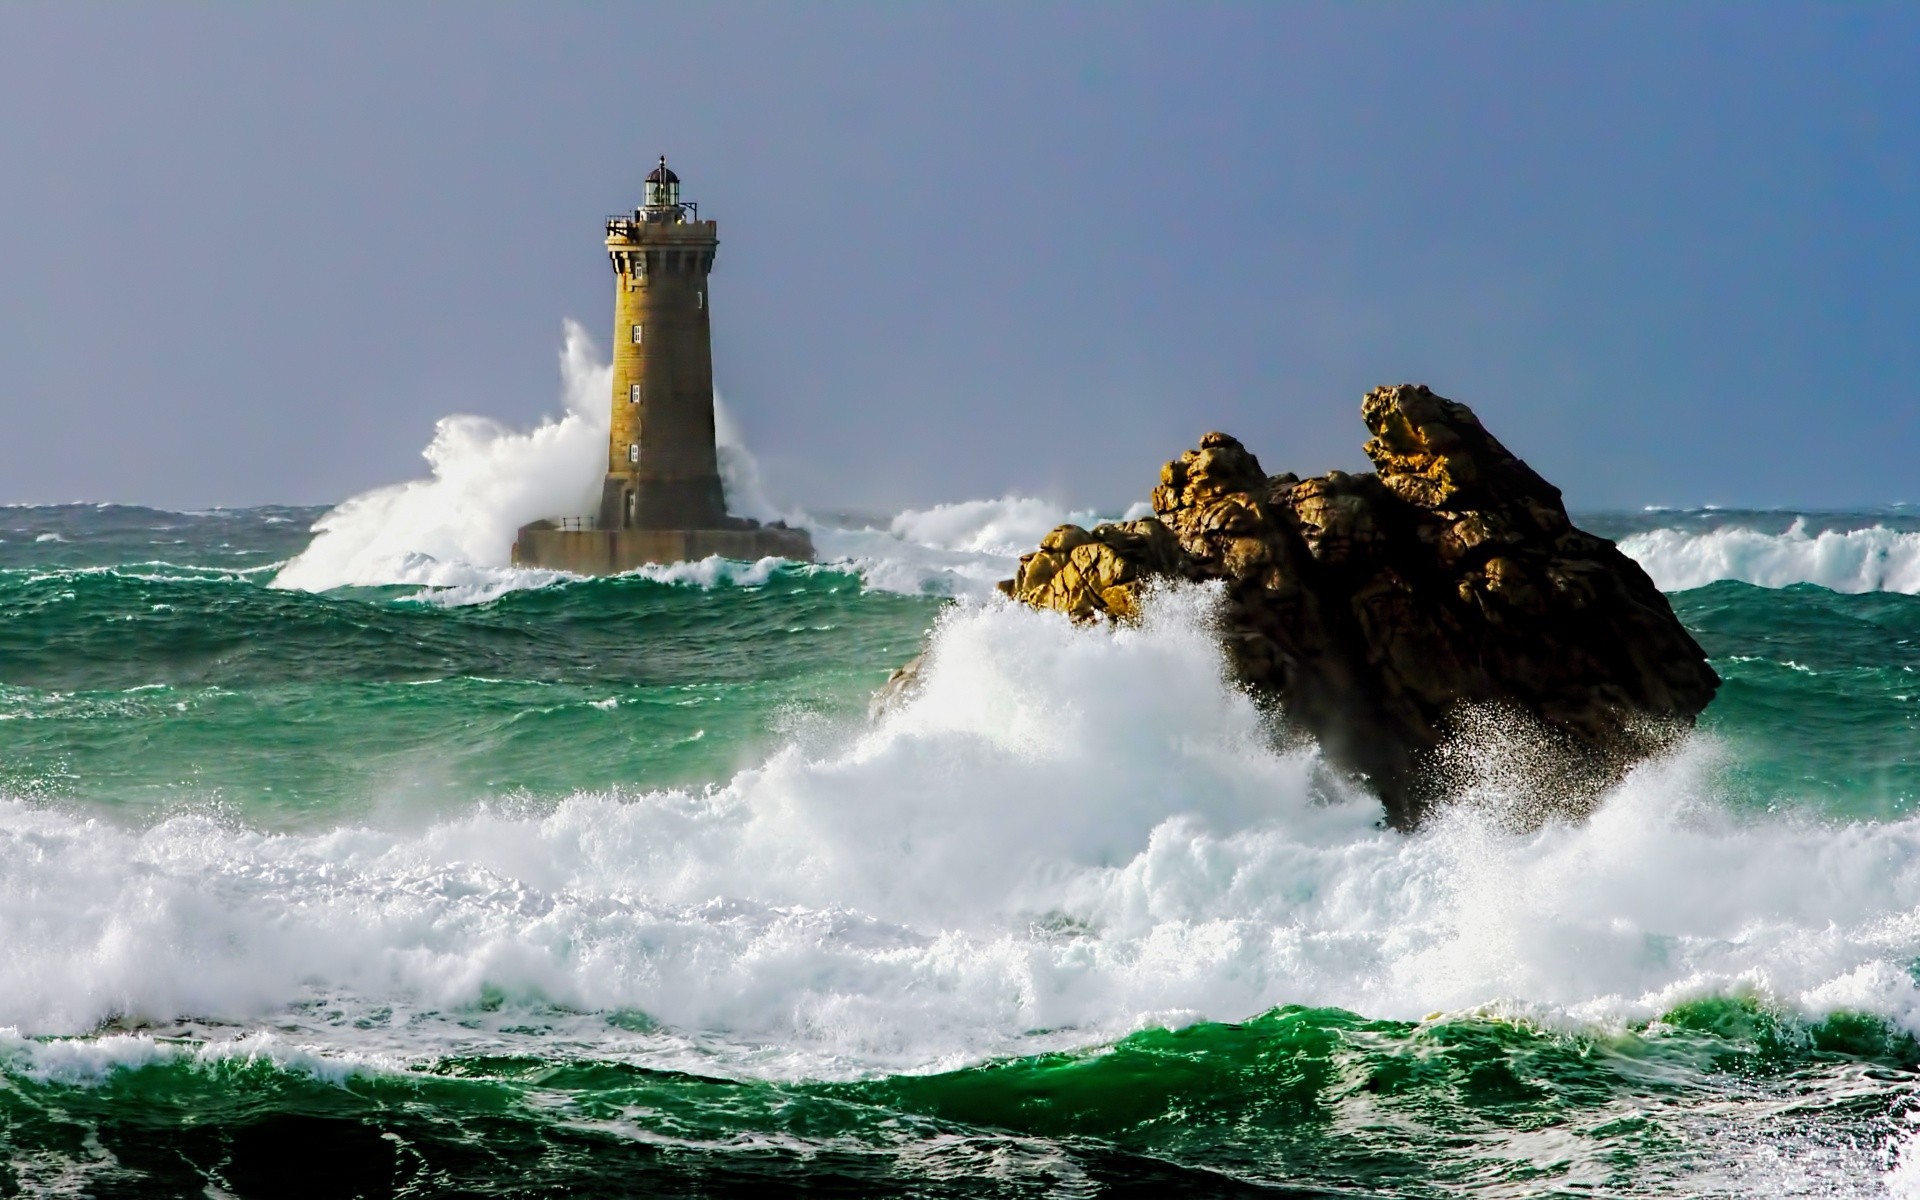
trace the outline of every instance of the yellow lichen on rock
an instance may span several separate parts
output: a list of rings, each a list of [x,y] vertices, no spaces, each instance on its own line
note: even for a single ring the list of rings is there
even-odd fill
[[[1375,473],[1269,476],[1239,441],[1216,431],[1163,467],[1151,497],[1155,518],[1087,529],[1064,525],[1050,532],[1000,589],[1018,601],[1082,620],[1138,620],[1143,593],[1157,580],[1206,580],[1219,586],[1219,624],[1226,663],[1254,692],[1273,698],[1283,720],[1316,738],[1328,761],[1352,772],[1381,796],[1392,824],[1411,827],[1448,790],[1439,753],[1451,729],[1473,712],[1513,712],[1565,742],[1556,804],[1573,815],[1632,761],[1659,749],[1712,699],[1719,678],[1645,572],[1608,542],[1572,525],[1558,491],[1489,434],[1469,408],[1414,384],[1374,389],[1361,404]]]
[[[1139,617],[1140,588],[1150,580],[1187,574],[1178,545],[1166,527],[1153,518],[1097,526],[1092,531],[1073,525],[1058,526],[1043,538],[1039,550],[1023,556],[1014,578],[998,584],[1000,592],[1034,607],[1062,612],[1081,622],[1105,617],[1129,622]]]

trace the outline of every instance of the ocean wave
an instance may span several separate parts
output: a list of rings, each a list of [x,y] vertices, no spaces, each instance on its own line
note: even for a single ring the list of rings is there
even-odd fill
[[[1705,531],[1664,528],[1633,533],[1619,541],[1620,549],[1639,563],[1663,591],[1687,590],[1722,580],[1733,580],[1773,588],[1809,583],[1840,592],[1885,592],[1920,593],[1920,532],[1894,529],[1880,523],[1865,528],[1809,530],[1807,519],[1798,516],[1787,530],[1775,533],[1736,524]]]
[[[434,564],[426,564],[405,584],[421,586],[423,590],[404,599],[417,602],[453,607],[492,602],[512,593],[560,584],[580,584],[582,579],[564,572],[523,568],[477,568],[464,564]],[[757,588],[767,585],[781,569],[795,567],[786,560],[770,556],[756,561],[729,560],[716,555],[700,560],[644,565],[610,579],[642,579],[665,585],[711,589],[719,587]]]
[[[568,321],[560,357],[565,415],[524,433],[480,417],[442,418],[424,455],[431,467],[429,478],[382,488],[349,499],[315,520],[311,544],[278,570],[275,587],[312,591],[374,586],[418,586],[420,599],[446,604],[484,603],[512,591],[547,587],[571,577],[561,572],[515,568],[508,562],[517,528],[536,519],[591,512],[597,505],[605,446],[609,373],[583,329]],[[1099,516],[1027,496],[969,501],[900,513],[884,529],[842,526],[772,502],[765,493],[758,466],[728,408],[715,396],[716,446],[730,511],[763,521],[783,520],[812,530],[820,561],[859,571],[874,590],[921,595],[984,596],[1048,530],[1064,522],[1092,524]],[[772,568],[756,563],[747,570],[708,564],[693,570],[639,571],[662,582],[756,586]]]
[[[996,500],[976,500],[939,505],[923,510],[909,510],[893,518],[889,531],[901,540],[943,550],[1014,558],[1033,549],[1047,532],[1063,523],[1090,525],[1099,522],[1099,514],[1090,510],[1071,511],[1045,500],[1010,495]]]
[[[520,433],[486,418],[463,416],[442,418],[424,455],[431,468],[431,477],[371,491],[343,502],[314,522],[314,541],[276,576],[275,586],[309,591],[379,585],[468,586],[470,578],[448,579],[448,572],[505,570],[517,527],[543,517],[587,512],[596,499],[607,431],[610,366],[599,363],[591,341],[581,326],[568,321],[561,356],[565,416]]]
[[[513,569],[508,561],[518,528],[538,519],[591,513],[598,505],[608,426],[607,396],[611,375],[583,328],[569,320],[560,357],[564,414],[529,431],[516,431],[486,417],[443,417],[423,455],[431,467],[430,477],[369,491],[342,503],[315,520],[313,542],[282,569],[273,581],[276,587],[313,591],[355,586],[416,586],[442,593],[437,599],[451,603],[484,601],[513,590],[546,586],[565,577],[561,572]],[[746,450],[733,417],[715,395],[716,446],[730,504],[737,514],[767,520],[799,515],[778,512],[764,496],[757,464]]]
[[[1065,522],[1091,526],[1104,518],[1094,510],[1071,510],[1044,499],[1011,495],[996,499],[959,502],[903,512],[890,519],[886,528],[848,528],[816,523],[812,529],[820,560],[859,571],[868,589],[905,595],[934,595],[979,600],[992,596],[995,582],[1012,577],[1021,555],[1034,549],[1046,532]]]
[[[551,805],[489,804],[425,825],[355,826],[276,835],[189,813],[138,830],[18,801],[0,807],[0,1023],[34,1036],[82,1034],[109,1019],[167,1021],[184,1014],[274,1025],[296,1041],[358,1054],[425,1053],[469,1039],[480,1010],[510,1029],[527,1013],[637,1011],[699,1042],[711,1068],[765,1076],[831,1077],[933,1067],[1116,1038],[1140,1027],[1242,1018],[1285,1001],[1410,1020],[1435,1011],[1505,1011],[1553,1026],[1592,1027],[1649,1019],[1701,995],[1751,995],[1807,1012],[1862,1011],[1920,1030],[1920,995],[1907,967],[1920,953],[1920,820],[1837,826],[1735,816],[1719,799],[1720,751],[1709,737],[1633,772],[1588,822],[1516,833],[1499,814],[1542,789],[1490,734],[1460,806],[1412,837],[1382,831],[1377,804],[1340,786],[1310,750],[1275,746],[1253,701],[1225,684],[1208,589],[1181,589],[1155,601],[1142,628],[1107,632],[1007,604],[953,606],[938,623],[922,692],[869,728],[797,725],[789,745],[709,790],[576,795]]]
[[[339,1086],[360,1075],[388,1074],[407,1069],[410,1061],[393,1056],[317,1052],[266,1030],[238,1032],[222,1037],[163,1040],[145,1032],[109,1034],[104,1036],[37,1038],[23,1036],[18,1029],[0,1027],[0,1071],[36,1082],[83,1086],[102,1084],[121,1071],[176,1064],[192,1068],[263,1064],[281,1072],[296,1073]]]
[[[158,560],[107,565],[0,571],[0,581],[10,576],[25,584],[108,578],[167,584],[204,583],[228,584],[257,583],[256,577],[277,568],[282,564],[272,563],[250,568],[201,566]]]
[[[997,543],[1004,536],[999,509],[1014,507],[1065,518],[1066,514],[1039,501],[1011,498],[949,508],[969,508],[966,518],[936,510],[903,513],[885,529],[815,526],[812,531],[819,560],[858,571],[868,589],[904,595],[932,595],[980,599],[992,595],[994,582],[1011,576],[1019,555]]]

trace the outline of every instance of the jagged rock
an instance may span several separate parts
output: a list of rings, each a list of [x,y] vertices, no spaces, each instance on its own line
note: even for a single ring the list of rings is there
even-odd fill
[[[1468,408],[1416,385],[1376,389],[1363,401],[1362,417],[1373,436],[1364,446],[1378,473],[1269,476],[1238,440],[1215,432],[1165,467],[1151,497],[1156,518],[1087,530],[1062,525],[1000,587],[1017,600],[1084,620],[1136,618],[1142,589],[1157,579],[1220,580],[1225,588],[1223,631],[1233,669],[1252,689],[1277,700],[1284,719],[1317,739],[1329,760],[1364,777],[1382,798],[1393,825],[1410,828],[1449,788],[1442,749],[1455,726],[1494,711],[1510,714],[1553,746],[1557,811],[1578,815],[1627,765],[1663,747],[1709,703],[1720,681],[1663,596],[1634,561],[1569,521],[1559,492],[1495,439]]]
[[[1147,519],[1098,526],[1089,531],[1073,525],[1061,525],[1043,537],[1039,551],[1023,556],[1014,579],[1000,582],[999,590],[1039,606],[1064,612],[1080,621],[1102,616],[1126,620],[1138,618],[1141,586],[1155,578],[1197,578],[1170,531],[1159,520]]]

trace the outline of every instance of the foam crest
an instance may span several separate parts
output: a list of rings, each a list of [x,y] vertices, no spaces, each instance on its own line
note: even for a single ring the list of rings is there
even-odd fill
[[[701,1045],[709,1070],[827,1076],[924,1067],[1115,1037],[1143,1024],[1244,1017],[1282,1003],[1335,1005],[1383,1018],[1492,1006],[1570,1025],[1650,1018],[1697,994],[1750,992],[1807,1010],[1862,1009],[1920,1029],[1910,964],[1920,953],[1920,822],[1830,826],[1733,818],[1718,799],[1720,761],[1708,739],[1633,773],[1588,822],[1517,833],[1503,818],[1533,783],[1493,769],[1429,829],[1409,837],[1378,829],[1379,807],[1331,782],[1313,752],[1274,746],[1252,701],[1224,683],[1209,588],[1178,588],[1151,598],[1143,627],[1109,632],[1008,604],[953,606],[936,627],[922,691],[871,727],[801,725],[786,748],[710,791],[574,796],[551,806],[489,805],[425,827],[351,827],[272,835],[201,816],[179,816],[142,831],[9,801],[0,812],[0,1023],[28,1034],[80,1034],[105,1018],[264,1021],[330,1053],[419,1055],[466,1039],[483,996],[515,1028],[557,1005],[576,1013],[640,1010]]]
[[[277,572],[273,586],[315,591],[354,586],[405,586],[423,589],[416,598],[442,604],[480,604],[515,590],[548,586],[567,577],[560,573],[511,567],[510,550],[519,526],[547,517],[589,513],[596,507],[603,472],[610,374],[583,328],[569,320],[560,360],[565,414],[524,432],[485,418],[455,415],[441,419],[425,452],[430,477],[365,492],[338,505],[315,522],[313,542]],[[812,528],[820,560],[857,569],[871,588],[898,593],[985,597],[1046,531],[1063,522],[1091,523],[1095,516],[1024,496],[946,505],[901,513],[885,529],[836,527],[772,502],[734,416],[715,394],[716,447],[730,511],[740,515]],[[660,581],[705,586],[764,583],[771,564],[724,567],[713,563],[637,572]]]
[[[564,414],[529,431],[517,431],[489,418],[456,415],[441,419],[423,456],[430,466],[430,477],[370,491],[341,503],[314,523],[314,541],[277,574],[274,586],[312,591],[351,586],[417,586],[441,593],[431,598],[447,603],[477,603],[519,588],[544,586],[562,577],[556,572],[514,569],[508,563],[518,527],[546,517],[588,514],[597,508],[604,469],[611,373],[581,325],[567,321],[560,361]],[[734,513],[769,520],[795,516],[777,511],[764,494],[757,464],[743,443],[735,419],[715,396],[716,441],[723,481]]]
[[[1813,584],[1840,592],[1883,591],[1920,594],[1920,532],[1897,530],[1878,524],[1864,528],[1809,532],[1805,518],[1796,518],[1790,528],[1776,534],[1734,524],[1703,532],[1668,528],[1635,533],[1620,541],[1620,549],[1641,564],[1662,591],[1688,590],[1720,580],[1735,580],[1765,587]]]
[[[463,564],[427,572],[425,578],[413,581],[423,584],[423,590],[405,599],[422,603],[449,607],[486,603],[512,592],[567,582],[579,582],[579,578],[563,572],[525,568],[478,568]],[[770,557],[751,562],[711,556],[705,559],[663,564],[647,564],[622,574],[623,578],[644,578],[662,584],[710,589],[717,587],[763,587],[787,560]]]
[[[506,569],[517,527],[544,517],[587,512],[594,505],[605,448],[610,368],[600,363],[586,331],[569,320],[560,357],[565,415],[528,431],[514,431],[494,420],[466,415],[442,418],[424,455],[431,469],[431,477],[371,491],[343,502],[314,523],[315,541],[276,576],[275,586],[316,591],[345,586],[408,585],[440,587],[489,582],[484,573]]]
[[[857,570],[868,589],[902,595],[931,595],[979,600],[992,596],[994,582],[1011,576],[1018,562],[1018,555],[958,550],[912,541],[892,531],[866,527],[857,529],[814,524],[811,530],[818,560]]]
[[[406,1063],[390,1056],[320,1054],[264,1030],[202,1041],[164,1041],[144,1032],[81,1038],[28,1038],[15,1029],[0,1027],[0,1063],[8,1074],[40,1082],[82,1086],[103,1084],[117,1071],[180,1063],[195,1067],[266,1063],[279,1070],[298,1072],[329,1083],[343,1084],[357,1075],[382,1073],[403,1069]]]
[[[903,512],[892,520],[890,530],[896,536],[922,545],[966,553],[1016,556],[1032,549],[1047,532],[1064,523],[1091,525],[1100,519],[1093,511],[1070,511],[1057,504],[1031,497],[1006,496],[996,500],[974,500]]]
[[[869,588],[903,594],[928,594],[976,598],[991,596],[995,582],[1012,576],[1021,555],[1034,549],[1048,531],[1066,522],[1090,527],[1104,518],[1090,510],[1074,510],[1034,497],[1006,496],[998,499],[967,501],[902,512],[889,522],[887,529],[818,527],[814,530],[816,548],[824,561],[844,562],[861,572]]]

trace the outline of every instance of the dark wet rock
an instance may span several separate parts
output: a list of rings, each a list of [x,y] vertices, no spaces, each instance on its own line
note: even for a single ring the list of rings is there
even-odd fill
[[[1086,621],[1136,619],[1143,590],[1161,580],[1218,580],[1223,587],[1222,633],[1233,670],[1253,691],[1275,701],[1286,722],[1317,739],[1329,761],[1360,776],[1379,794],[1394,825],[1409,828],[1454,785],[1444,747],[1459,728],[1501,713],[1552,753],[1554,780],[1547,813],[1578,816],[1629,765],[1667,746],[1711,700],[1720,680],[1645,572],[1610,542],[1574,527],[1555,488],[1499,443],[1468,408],[1417,385],[1375,389],[1362,404],[1374,474],[1270,475],[1237,439],[1215,432],[1165,467],[1151,497],[1156,517],[1088,530],[1060,526],[999,587],[1017,600]]]

